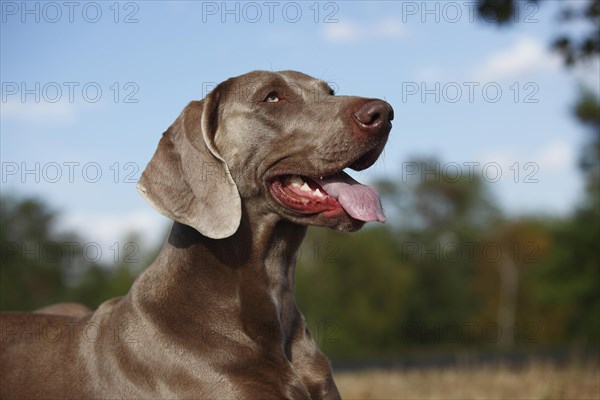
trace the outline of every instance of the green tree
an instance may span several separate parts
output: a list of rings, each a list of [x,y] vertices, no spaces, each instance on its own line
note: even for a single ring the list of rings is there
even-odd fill
[[[64,301],[67,297],[67,278],[70,267],[75,264],[80,265],[84,263],[77,254],[72,252],[72,247],[65,246],[65,243],[76,243],[77,239],[71,234],[56,235],[52,230],[56,214],[40,201],[36,199],[17,200],[11,197],[2,197],[0,203],[0,241],[1,245],[0,282],[0,310],[31,310],[45,305],[53,301]],[[69,255],[73,255],[72,264],[68,262]]]
[[[535,296],[536,315],[546,332],[553,332],[547,337],[560,344],[568,340],[600,346],[600,257],[597,249],[600,242],[600,108],[598,88],[588,89],[584,88],[574,108],[574,115],[590,134],[588,141],[581,152],[580,167],[586,182],[585,198],[569,218],[547,223],[552,245],[547,254],[536,268],[531,268],[525,277]],[[567,67],[585,63],[600,55],[600,0],[579,1],[561,2],[559,15],[557,19],[557,31],[577,25],[578,30],[571,30],[569,34],[558,33],[550,46],[561,55]],[[501,26],[510,26],[516,19],[517,8],[524,3],[517,0],[478,0],[478,11],[482,21],[491,22]],[[544,4],[543,0],[529,0],[528,3]]]
[[[87,243],[72,232],[57,232],[56,225],[57,214],[39,199],[18,199],[4,195],[0,200],[0,311],[30,311],[53,303],[64,302],[78,302],[94,308],[107,299],[126,294],[136,276],[152,259],[156,254],[156,249],[147,254],[137,251],[135,263],[129,263],[130,259],[120,259],[118,263],[111,265],[101,262],[93,262],[86,260],[81,250],[83,245]],[[132,235],[127,241],[136,246],[140,239]]]
[[[482,239],[489,229],[501,220],[502,216],[481,176],[480,171],[461,171],[457,172],[433,157],[405,162],[406,171],[411,171],[399,183],[385,182],[381,184],[385,204],[390,208],[397,219],[396,242],[401,251],[401,257],[412,267],[415,279],[407,294],[405,329],[401,333],[407,343],[452,345],[445,340],[444,333],[446,328],[471,321],[478,311],[473,282],[476,262]]]
[[[394,325],[405,318],[404,311],[408,287],[412,280],[412,271],[402,264],[398,248],[391,232],[385,227],[375,227],[351,235],[323,229],[310,229],[308,237],[303,244],[297,271],[297,299],[301,309],[307,317],[309,327],[323,350],[333,356],[341,357],[386,354],[400,346],[393,330]]]
[[[588,92],[583,92],[574,109],[574,115],[588,130],[591,136],[580,157],[580,167],[586,180],[586,196],[570,218],[553,227],[555,245],[547,261],[535,276],[539,283],[536,291],[542,312],[551,308],[565,317],[563,338],[591,345],[600,346],[600,254],[597,249],[600,242],[600,197],[599,193],[600,167],[600,103],[597,97]]]
[[[552,239],[546,222],[542,219],[529,217],[510,218],[491,227],[481,247],[487,249],[478,255],[477,268],[476,290],[481,313],[478,319],[484,323],[494,322],[502,334],[496,343],[503,349],[508,349],[523,343],[531,343],[539,339],[535,326],[539,323],[539,317],[530,311],[531,289],[537,282],[525,279],[530,270],[538,268],[552,246]],[[519,330],[529,329],[519,339]]]
[[[576,118],[586,129],[589,135],[586,143],[581,152],[579,165],[586,181],[586,188],[591,206],[595,204],[597,206],[600,202],[599,196],[600,192],[600,101],[598,97],[600,95],[589,90],[583,89],[573,111]]]

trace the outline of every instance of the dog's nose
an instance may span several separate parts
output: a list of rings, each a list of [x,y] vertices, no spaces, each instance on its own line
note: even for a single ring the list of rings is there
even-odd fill
[[[364,128],[377,128],[384,124],[386,124],[393,120],[394,116],[392,107],[387,102],[380,100],[373,100],[364,104],[357,110],[353,114],[354,117],[359,124]]]

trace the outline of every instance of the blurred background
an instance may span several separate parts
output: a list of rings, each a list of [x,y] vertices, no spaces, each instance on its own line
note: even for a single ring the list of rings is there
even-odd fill
[[[382,158],[370,170],[350,175],[379,189],[389,221],[384,225],[370,225],[353,235],[311,228],[298,259],[297,300],[321,349],[332,359],[342,395],[351,398],[600,398],[600,185],[600,1],[526,1],[500,0],[446,1],[198,2],[186,1],[60,2],[2,0],[0,33],[1,131],[0,310],[31,310],[54,302],[77,301],[94,308],[106,299],[125,294],[135,278],[154,259],[171,226],[136,194],[135,185],[161,135],[191,99],[200,99],[220,81],[255,69],[298,70],[329,82],[338,94],[385,98],[395,109],[394,127]]]

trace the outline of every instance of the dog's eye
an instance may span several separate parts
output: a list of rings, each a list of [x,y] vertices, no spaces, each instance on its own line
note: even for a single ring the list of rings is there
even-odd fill
[[[329,95],[333,95],[331,96],[335,95],[335,93],[334,89],[330,88],[329,89]]]
[[[273,103],[281,101],[277,92],[270,92],[266,97],[264,101],[266,102]]]

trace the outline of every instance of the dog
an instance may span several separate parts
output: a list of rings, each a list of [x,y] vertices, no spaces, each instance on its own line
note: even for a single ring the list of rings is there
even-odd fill
[[[339,399],[330,364],[311,337],[293,296],[296,254],[310,224],[345,231],[358,231],[366,222],[386,220],[376,191],[353,180],[343,169],[362,170],[372,165],[382,152],[391,130],[394,109],[383,100],[335,95],[327,83],[295,71],[256,71],[222,82],[201,101],[192,101],[163,135],[154,154],[141,176],[137,190],[155,209],[175,222],[158,258],[136,280],[127,295],[104,302],[94,313],[72,303],[50,306],[33,313],[4,313],[0,318],[2,329],[0,353],[0,398],[5,399],[130,399],[134,398],[239,399]]]

